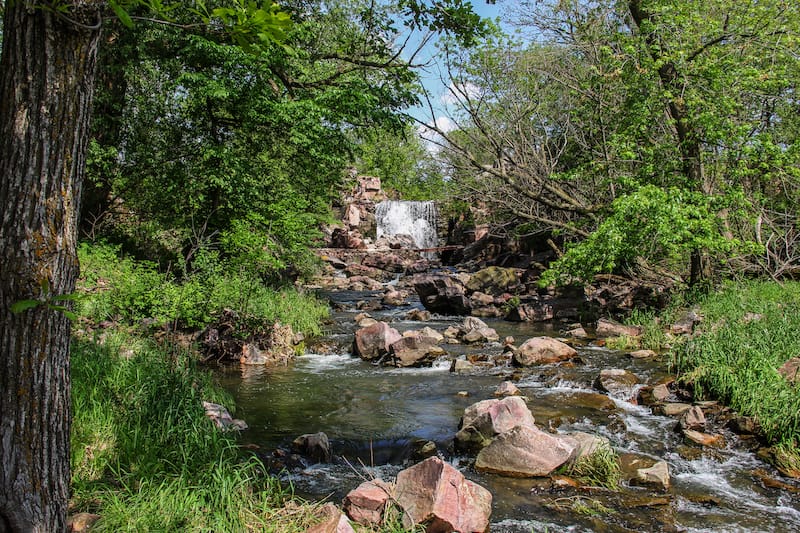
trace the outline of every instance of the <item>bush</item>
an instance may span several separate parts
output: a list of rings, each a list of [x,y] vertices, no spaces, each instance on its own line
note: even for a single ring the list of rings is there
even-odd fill
[[[215,252],[201,249],[195,257],[193,273],[182,275],[180,279],[171,273],[160,273],[155,263],[135,260],[121,255],[119,248],[110,245],[82,243],[78,249],[82,272],[78,290],[86,294],[79,305],[78,313],[94,321],[117,320],[134,325],[145,319],[153,320],[158,324],[172,323],[179,327],[201,328],[211,322],[222,309],[226,308],[267,321],[278,320],[308,334],[318,334],[320,330],[319,322],[327,316],[327,306],[312,296],[301,293],[292,287],[276,291],[266,286],[255,276],[243,270],[231,272]]]

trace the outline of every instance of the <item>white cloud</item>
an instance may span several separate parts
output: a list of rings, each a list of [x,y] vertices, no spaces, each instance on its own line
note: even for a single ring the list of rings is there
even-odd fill
[[[481,91],[478,86],[469,82],[457,84],[452,81],[446,93],[442,95],[440,99],[443,104],[448,105],[455,104],[465,99],[474,99],[479,96]]]
[[[423,140],[427,149],[430,153],[435,154],[442,148],[439,145],[443,140],[440,135],[431,129],[432,123],[429,123],[425,125],[420,125],[417,129],[417,133]],[[446,116],[441,116],[435,117],[435,127],[441,131],[447,133],[456,129],[457,125],[453,120]]]

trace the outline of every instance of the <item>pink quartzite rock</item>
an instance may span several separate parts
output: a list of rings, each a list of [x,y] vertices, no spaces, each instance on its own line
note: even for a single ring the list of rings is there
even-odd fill
[[[400,472],[397,477],[395,489],[396,502],[404,509],[403,525],[410,530],[417,524],[424,524],[428,533],[447,533],[456,531],[462,533],[484,532],[488,528],[491,511],[492,495],[488,490],[473,482],[468,480],[457,470],[437,457],[432,457],[416,465]]]
[[[563,464],[576,457],[579,445],[577,441],[570,437],[549,434],[534,427],[524,426],[517,426],[495,438],[489,445],[481,450],[476,458],[475,469],[481,472],[494,473],[510,477],[531,477],[546,476]]]
[[[392,487],[385,482],[379,479],[374,479],[363,483],[348,493],[344,500],[343,505],[344,510],[350,519],[359,524],[366,526],[379,526],[382,521],[384,511],[393,491]]]
[[[476,451],[489,444],[490,440],[497,435],[505,432],[519,425],[534,427],[534,418],[523,399],[517,396],[512,396],[501,399],[492,399],[480,401],[466,408],[461,423],[461,427],[455,436],[456,448],[468,451]]]
[[[385,322],[379,322],[360,329],[355,332],[353,348],[353,353],[365,360],[370,360],[378,358],[388,353],[391,344],[401,339],[401,334],[395,329],[391,327]]]
[[[598,320],[596,328],[596,333],[598,337],[617,337],[621,336],[634,337],[639,337],[642,333],[642,328],[639,326],[627,326],[613,320],[602,318]]]
[[[527,366],[553,363],[569,359],[577,355],[577,351],[566,344],[553,338],[547,337],[536,337],[528,340],[522,344],[514,354],[514,362],[522,366]]]

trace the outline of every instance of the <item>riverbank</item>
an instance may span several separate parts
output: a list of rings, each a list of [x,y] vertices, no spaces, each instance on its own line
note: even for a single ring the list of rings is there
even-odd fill
[[[78,334],[73,345],[73,513],[86,512],[102,516],[94,530],[134,530],[303,531],[316,520],[317,507],[294,499],[288,484],[266,474],[262,465],[230,432],[220,432],[203,416],[202,401],[211,401],[232,408],[233,403],[197,365],[195,356],[171,343],[170,325],[153,327],[144,307],[128,316],[117,310],[126,302],[156,301],[171,290],[162,284],[145,291],[139,265],[118,258],[116,262],[83,258],[87,297],[79,306],[84,318],[74,326]],[[725,332],[742,346],[753,344],[756,338],[736,336],[743,324],[760,324],[765,336],[757,344],[770,352],[770,327],[796,343],[797,287],[751,284],[732,286],[698,301],[695,313],[702,319],[685,344],[664,333],[664,325],[673,323],[680,311],[671,308],[672,316],[646,327],[642,342],[671,343],[682,386],[694,388],[696,401],[716,395],[705,371],[700,380],[695,369],[720,363],[701,360],[691,367],[687,356],[708,351],[700,345],[706,333]],[[564,388],[573,384],[580,395],[599,369],[620,364],[629,366],[650,382],[661,378],[647,364],[599,344],[588,347],[584,362],[574,366],[547,365],[518,382],[538,420],[560,430],[587,423],[614,438],[623,427],[646,428],[641,438],[675,421],[651,415],[648,409],[617,399],[611,426],[607,407],[580,409],[567,401],[568,413],[555,412]],[[419,404],[411,431],[435,427],[440,433],[423,436],[444,442],[455,432],[458,415],[446,416],[447,423],[422,424],[426,416],[439,413],[429,393],[420,396],[419,391],[436,391],[454,413],[492,389],[499,374],[448,374],[446,369],[380,370],[368,365],[362,370],[387,412],[378,418],[386,424],[409,407],[409,398],[386,399],[394,390],[408,391]],[[338,423],[333,415],[330,429],[315,422],[313,431],[323,429],[342,440],[342,429],[354,427],[347,407],[365,402],[370,389],[361,382],[347,382],[358,359],[320,354],[299,359],[294,368],[272,377],[279,381],[306,366],[304,381],[313,377],[327,380],[314,390],[332,397],[342,410],[323,411],[342,416],[351,423]],[[681,504],[690,506],[708,496],[703,489],[690,487],[707,474],[704,460],[716,465],[714,451],[707,458],[697,457],[674,436],[666,435],[668,453],[675,449],[686,457],[671,456],[670,462],[679,465],[675,481],[681,490],[691,489],[691,497],[656,498],[654,517],[660,505],[682,512]],[[495,511],[511,515],[519,505],[531,506],[530,483],[516,483]],[[255,377],[252,386],[265,410],[278,411],[283,397],[301,402],[306,395],[276,386],[275,399],[268,402]],[[641,453],[649,442],[620,432],[616,451]],[[277,296],[284,304],[285,317],[305,312],[298,295]],[[436,386],[398,385],[416,374],[428,377],[441,374],[442,384]],[[747,450],[722,451],[726,472],[747,455]],[[499,491],[506,482],[488,476],[481,481]],[[784,310],[784,323],[773,324],[772,308]],[[256,436],[262,429],[249,430],[247,442],[262,443]],[[522,324],[503,323],[516,334],[523,334]],[[247,423],[263,424],[252,413],[244,412]],[[713,495],[718,506],[725,507],[727,495]],[[390,306],[387,320],[399,319],[398,310]],[[792,449],[792,442],[776,441],[777,449]],[[332,367],[341,361],[343,375],[331,374]],[[611,500],[596,496],[607,506],[625,508]],[[646,455],[662,456],[666,450],[653,448]],[[790,343],[777,350],[798,353]],[[621,442],[634,443],[633,449],[619,448]],[[355,308],[344,312],[351,324]],[[658,523],[672,523],[673,519],[652,518]],[[464,390],[470,391],[471,399],[458,396]],[[353,440],[372,433],[361,431]],[[290,412],[304,412],[296,405]],[[728,303],[715,303],[718,296]]]
[[[702,297],[696,302],[697,312],[702,319],[691,338],[675,345],[672,351],[672,360],[680,382],[693,390],[696,399],[716,399],[753,422],[756,430],[770,448],[762,452],[781,472],[792,477],[800,477],[800,389],[797,372],[800,367],[800,283],[754,281],[725,285],[720,289]]]
[[[158,271],[154,264],[123,257],[114,246],[82,244],[80,251],[82,274],[78,287],[71,357],[72,406],[71,466],[72,470],[70,511],[74,530],[111,531],[302,531],[319,519],[315,514],[318,506],[299,501],[274,477],[268,474],[253,453],[240,448],[236,431],[221,431],[205,416],[203,402],[212,402],[233,409],[232,398],[214,383],[210,371],[199,366],[197,352],[190,346],[195,333],[226,307],[256,320],[278,320],[308,334],[319,334],[321,321],[328,313],[327,304],[295,290],[270,291],[255,281],[229,275],[210,265],[203,271],[178,281]]]

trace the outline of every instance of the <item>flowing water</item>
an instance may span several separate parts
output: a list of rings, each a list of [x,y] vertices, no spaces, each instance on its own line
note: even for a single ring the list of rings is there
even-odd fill
[[[375,211],[377,226],[377,237],[402,234],[411,235],[418,249],[430,249],[438,246],[437,227],[437,209],[434,201],[400,201],[390,200],[376,204]]]
[[[657,415],[622,398],[606,398],[593,389],[591,384],[602,368],[627,368],[648,383],[667,375],[664,362],[635,360],[623,353],[589,345],[577,347],[583,364],[539,367],[522,370],[509,367],[486,368],[471,374],[451,374],[449,358],[427,368],[394,369],[374,366],[349,355],[357,301],[371,297],[365,293],[335,293],[330,295],[345,311],[336,311],[329,335],[329,348],[301,356],[289,368],[233,367],[220,372],[220,380],[235,398],[239,416],[251,425],[241,438],[265,451],[286,447],[298,435],[323,431],[331,438],[336,461],[287,469],[282,474],[301,496],[338,502],[350,490],[369,477],[392,478],[409,463],[415,440],[435,441],[442,455],[471,478],[489,489],[493,495],[492,532],[569,531],[800,531],[800,498],[797,493],[763,486],[754,470],[774,471],[752,453],[745,442],[726,432],[727,447],[713,450],[688,446],[674,429],[677,419]],[[513,479],[476,473],[470,466],[470,459],[448,452],[465,406],[491,397],[499,382],[513,377],[540,426],[566,432],[579,430],[608,437],[617,453],[668,461],[673,484],[668,494],[626,485],[621,492],[552,490],[549,480]],[[450,317],[423,323],[402,320],[409,307],[371,314],[389,322],[400,331],[430,326],[440,331],[464,318]],[[497,321],[488,323],[502,336],[513,335],[518,344],[535,335],[557,335],[551,327]],[[571,504],[591,498],[610,510],[593,516],[576,512]],[[444,345],[451,358],[466,353],[498,353],[500,345],[472,349],[461,345]]]

